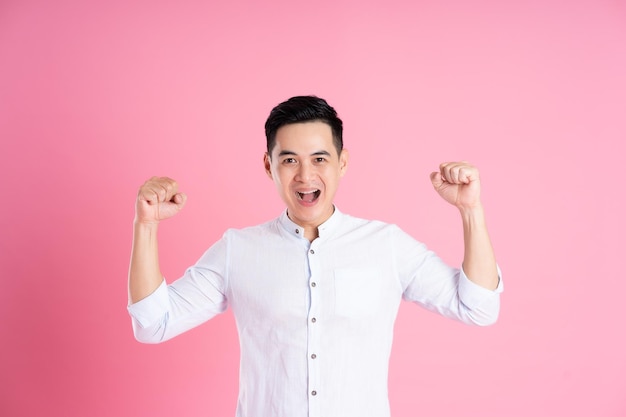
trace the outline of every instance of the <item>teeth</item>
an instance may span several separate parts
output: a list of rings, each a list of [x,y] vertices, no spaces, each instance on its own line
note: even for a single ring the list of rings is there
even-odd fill
[[[311,190],[313,191],[303,192],[296,192],[299,199],[302,200],[303,196],[309,194],[313,194],[319,192],[319,190]]]

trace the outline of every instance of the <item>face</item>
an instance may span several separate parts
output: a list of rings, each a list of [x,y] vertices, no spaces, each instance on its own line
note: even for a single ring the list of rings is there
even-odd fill
[[[333,143],[332,132],[330,126],[323,122],[311,122],[290,124],[282,127],[276,132],[276,141],[271,155],[265,154],[265,168],[268,175],[273,180],[282,199],[287,206],[287,212],[291,220],[300,226],[309,229],[316,228],[330,217],[334,211],[333,201],[341,177],[345,174],[347,167],[348,155],[345,149],[339,155]]]

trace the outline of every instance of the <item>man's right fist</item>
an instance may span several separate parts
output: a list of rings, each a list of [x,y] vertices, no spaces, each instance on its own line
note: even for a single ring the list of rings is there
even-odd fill
[[[136,214],[135,223],[153,224],[173,216],[179,212],[184,207],[187,197],[184,193],[179,193],[176,181],[166,177],[152,177],[141,186],[139,190],[136,202]]]

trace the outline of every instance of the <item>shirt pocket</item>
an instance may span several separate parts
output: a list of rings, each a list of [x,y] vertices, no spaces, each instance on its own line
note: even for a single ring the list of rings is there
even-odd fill
[[[352,318],[358,318],[369,317],[376,314],[385,303],[385,298],[390,296],[385,288],[383,275],[378,271],[372,269],[360,268],[347,268],[334,270],[334,278],[335,300],[334,311],[337,316]]]

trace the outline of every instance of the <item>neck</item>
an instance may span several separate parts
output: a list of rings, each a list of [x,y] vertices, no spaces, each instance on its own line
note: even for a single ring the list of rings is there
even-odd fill
[[[310,241],[308,242],[311,242],[317,238],[318,236],[319,238],[319,232],[317,227],[305,227],[304,230],[304,237]]]

